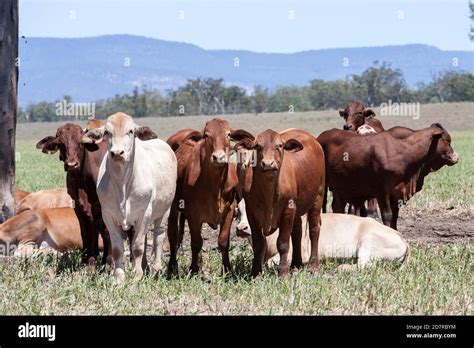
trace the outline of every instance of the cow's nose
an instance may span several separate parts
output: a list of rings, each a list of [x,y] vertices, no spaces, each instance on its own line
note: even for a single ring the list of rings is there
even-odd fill
[[[68,167],[69,168],[74,169],[78,168],[79,164],[76,160],[75,162],[68,162],[66,163]]]
[[[262,168],[264,171],[271,170],[277,170],[278,168],[278,166],[275,160],[265,160],[265,159],[261,161]]]
[[[124,152],[124,150],[114,150],[116,151],[111,151],[111,157],[114,159],[119,159],[123,158]]]
[[[214,163],[223,164],[227,163],[227,157],[224,151],[217,151],[219,152],[214,152],[212,155],[212,160]]]
[[[352,125],[345,124],[343,127],[344,130],[350,130],[352,127]]]

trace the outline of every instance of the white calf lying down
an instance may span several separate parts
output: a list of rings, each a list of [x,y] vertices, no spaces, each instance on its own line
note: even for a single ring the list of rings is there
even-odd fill
[[[345,260],[356,259],[359,266],[365,266],[376,260],[390,260],[402,262],[408,260],[409,252],[409,245],[398,232],[382,224],[371,218],[366,218],[352,215],[328,213],[322,215],[322,222],[318,246],[319,256],[323,258],[335,258]],[[276,244],[278,236],[278,229],[267,238],[267,247],[266,258],[268,264],[279,263],[279,256]],[[302,236],[302,258],[304,263],[309,260],[310,242],[306,214],[302,218],[303,231]],[[238,227],[237,234],[241,237],[247,237],[250,241],[251,233],[250,228],[245,228],[245,208],[238,217]],[[242,200],[239,204],[239,210],[246,205]],[[291,260],[292,250],[290,245],[289,260]]]
[[[42,190],[35,192],[29,194],[22,199],[17,203],[16,209],[16,213],[18,214],[26,210],[40,209],[57,208],[65,207],[70,208],[74,208],[74,202],[67,192],[67,188],[57,188],[59,189]]]

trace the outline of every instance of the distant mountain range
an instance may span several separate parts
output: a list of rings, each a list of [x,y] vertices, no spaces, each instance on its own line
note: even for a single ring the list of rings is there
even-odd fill
[[[307,51],[289,54],[273,53],[258,53],[241,50],[206,50],[191,44],[127,35],[112,35],[99,37],[71,39],[61,38],[21,38],[20,43],[20,84],[19,89],[20,105],[41,101],[51,101],[70,94],[74,101],[91,101],[131,91],[134,86],[146,86],[164,91],[184,84],[187,78],[208,77],[223,78],[227,84],[235,84],[250,90],[257,84],[273,89],[282,85],[306,85],[309,80],[317,78],[325,80],[345,79],[349,74],[359,74],[372,65],[374,61],[392,62],[392,67],[401,69],[408,84],[413,87],[419,82],[429,82],[433,74],[452,69],[474,72],[474,52],[464,51],[444,51],[432,46],[418,44],[394,46],[327,49]],[[457,58],[458,66],[452,66]]]

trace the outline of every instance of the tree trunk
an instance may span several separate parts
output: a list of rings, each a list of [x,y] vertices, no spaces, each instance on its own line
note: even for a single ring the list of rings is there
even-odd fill
[[[15,191],[15,138],[17,114],[18,60],[18,0],[0,0],[0,87],[0,138],[0,223],[12,216],[15,212],[14,189]]]

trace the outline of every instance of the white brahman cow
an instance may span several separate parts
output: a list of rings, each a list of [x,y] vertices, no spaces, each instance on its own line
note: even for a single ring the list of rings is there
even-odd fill
[[[174,152],[167,143],[159,139],[154,139],[143,141],[137,138],[137,134],[146,131],[150,132],[150,128],[138,126],[130,116],[123,113],[117,113],[108,117],[106,124],[102,127],[88,131],[83,138],[84,142],[100,142],[104,137],[108,137],[108,151],[104,157],[99,170],[97,186],[97,193],[101,206],[103,219],[110,234],[114,266],[114,277],[121,282],[126,278],[123,268],[124,240],[125,232],[133,227],[134,233],[131,245],[131,251],[134,257],[132,263],[134,275],[140,278],[143,273],[142,262],[145,252],[145,247],[147,228],[150,222],[154,221],[153,254],[154,258],[151,267],[152,273],[160,270],[162,266],[161,256],[164,231],[160,226],[165,214],[169,214],[169,210],[175,194],[177,177],[177,162]]]
[[[357,259],[357,266],[366,266],[376,260],[392,260],[402,262],[408,260],[409,252],[409,245],[398,232],[382,224],[371,218],[345,214],[326,213],[322,215],[322,222],[318,246],[319,258],[335,258],[345,260]],[[236,234],[251,241],[251,232],[246,216],[244,200],[240,200],[238,208]],[[276,243],[278,236],[278,230],[267,238],[267,249],[265,259],[269,265],[279,263],[279,256]],[[306,263],[309,259],[310,241],[306,214],[302,218],[303,233],[302,238],[302,261]],[[292,248],[290,244],[289,260],[291,260]]]

